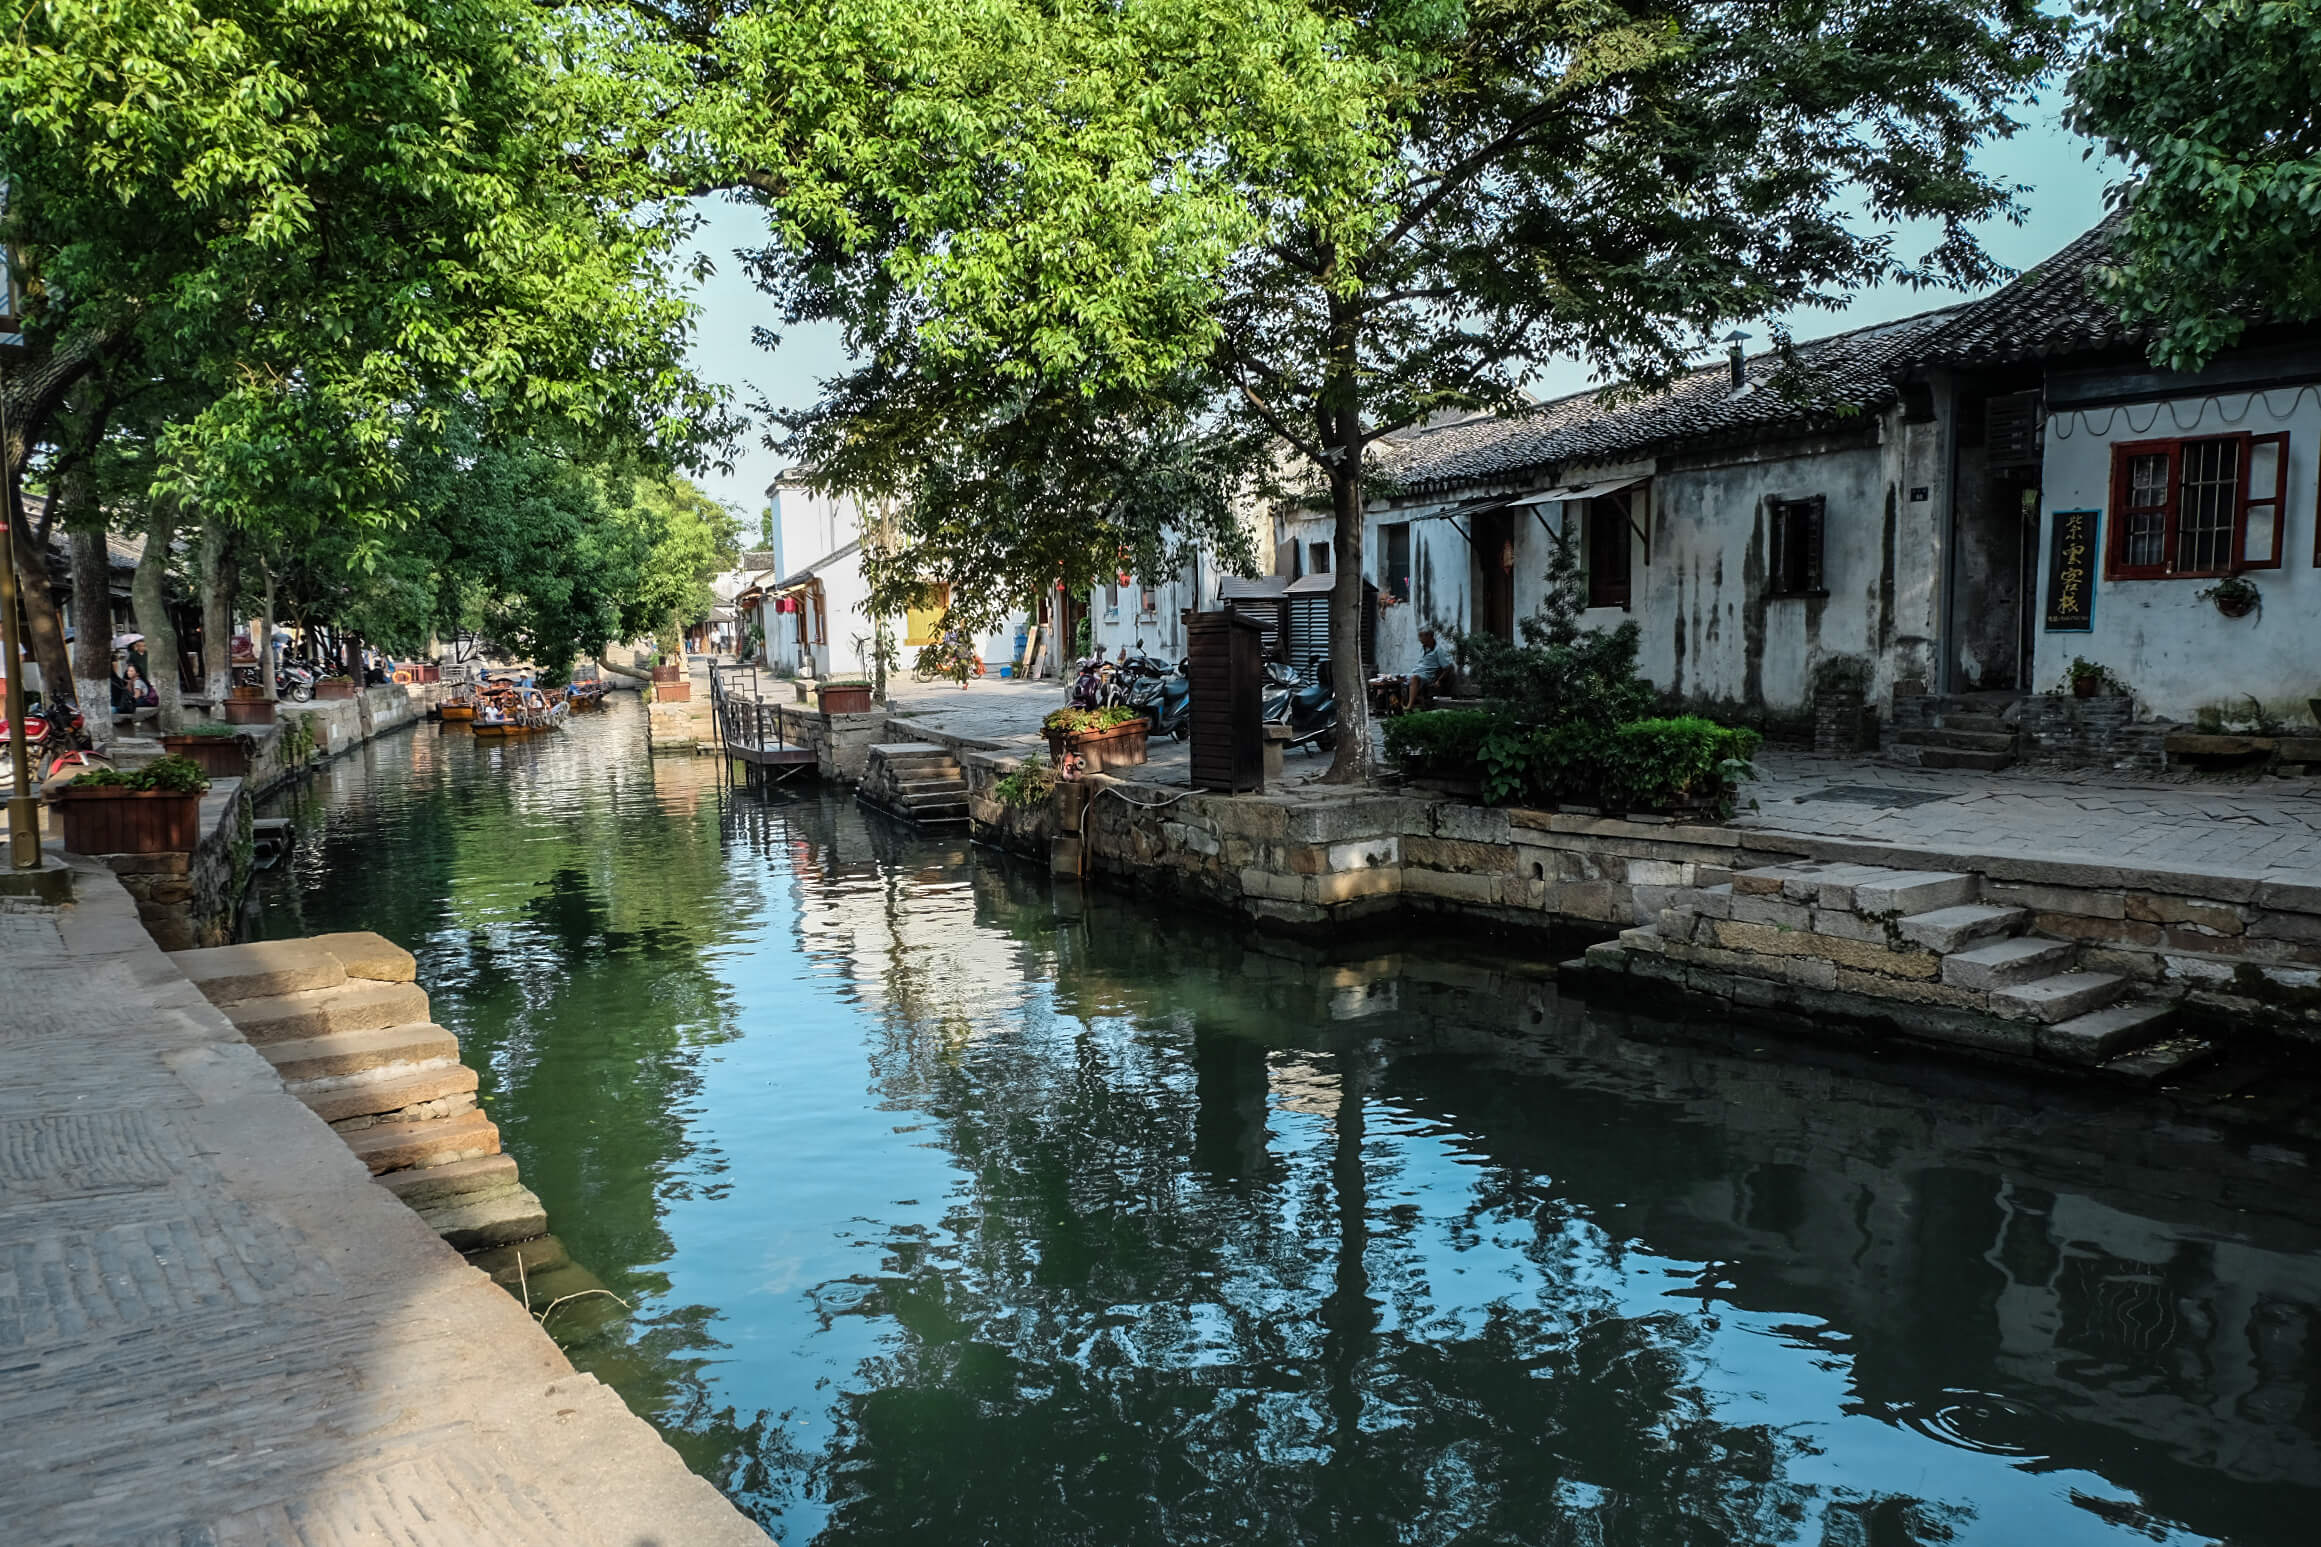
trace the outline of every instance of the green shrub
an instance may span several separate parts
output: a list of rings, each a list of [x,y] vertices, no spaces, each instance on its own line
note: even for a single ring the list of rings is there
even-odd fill
[[[1051,711],[1042,721],[1043,731],[1071,735],[1105,731],[1141,718],[1139,712],[1122,705],[1113,705],[1094,709],[1066,708]]]
[[[1712,801],[1722,810],[1740,780],[1751,776],[1750,762],[1762,740],[1758,732],[1744,727],[1728,727],[1696,715],[1635,721],[1609,730],[1598,749],[1602,803],[1622,810],[1667,810],[1685,802]]]
[[[993,797],[1004,806],[1020,809],[1043,804],[1055,790],[1056,776],[1043,757],[1035,753],[1022,758],[1017,767],[996,780],[992,788]]]
[[[206,791],[209,785],[209,777],[198,764],[181,755],[170,755],[137,769],[98,768],[77,776],[72,785],[83,788],[107,788],[187,794],[196,794]]]
[[[1484,709],[1449,709],[1412,712],[1380,722],[1386,755],[1411,775],[1462,776],[1474,770],[1484,738],[1505,717]]]
[[[199,722],[190,724],[171,734],[207,738],[228,738],[243,734],[241,727],[215,722]]]

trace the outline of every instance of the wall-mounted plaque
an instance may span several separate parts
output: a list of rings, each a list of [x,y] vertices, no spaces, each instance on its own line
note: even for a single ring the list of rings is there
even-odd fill
[[[2047,559],[2046,631],[2091,631],[2101,515],[2101,510],[2085,509],[2056,511],[2050,516],[2050,551]]]

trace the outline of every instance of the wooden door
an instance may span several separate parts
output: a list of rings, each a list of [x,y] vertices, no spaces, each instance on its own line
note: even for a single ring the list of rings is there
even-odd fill
[[[1474,625],[1478,631],[1512,642],[1514,634],[1514,515],[1508,510],[1480,512],[1472,518],[1472,544],[1477,577],[1475,594]]]

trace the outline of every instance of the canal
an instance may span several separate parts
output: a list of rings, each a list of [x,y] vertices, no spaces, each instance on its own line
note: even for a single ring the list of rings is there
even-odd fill
[[[2321,1517],[2321,1203],[2306,1155],[2117,1096],[1582,1006],[1557,996],[1545,964],[1438,940],[1376,938],[1335,953],[1249,939],[1221,923],[1074,891],[956,841],[911,837],[829,794],[763,800],[721,785],[712,759],[648,756],[641,712],[627,699],[549,739],[493,742],[427,726],[364,747],[273,805],[300,825],[296,850],[261,882],[247,934],[374,928],[415,950],[436,1010],[482,1075],[482,1098],[573,1256],[632,1303],[570,1350],[786,1544],[1807,1544],[2308,1544]]]

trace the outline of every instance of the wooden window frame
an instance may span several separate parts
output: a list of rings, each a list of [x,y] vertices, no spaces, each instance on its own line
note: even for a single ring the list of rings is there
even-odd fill
[[[1633,609],[1636,588],[1634,547],[1636,486],[1601,493],[1588,500],[1585,509],[1585,556],[1589,609],[1616,607],[1624,611]],[[1604,552],[1607,528],[1617,527],[1613,553]],[[1616,557],[1619,573],[1616,583],[1605,573]]]
[[[2111,521],[2105,548],[2104,580],[2213,580],[2250,570],[2283,567],[2291,441],[2288,431],[2259,435],[2243,431],[2115,443],[2111,448]],[[2225,566],[2194,569],[2177,567],[2181,538],[2184,451],[2187,446],[2229,441],[2235,447],[2233,515]],[[2129,501],[2131,463],[2137,458],[2158,455],[2168,458],[2160,564],[2129,564],[2126,557],[2132,510]],[[2274,511],[2272,541],[2268,555],[2252,559],[2246,554],[2250,508],[2268,506]],[[2269,444],[2278,447],[2274,488],[2262,498],[2250,487],[2256,447]],[[2316,562],[2321,564],[2321,534],[2316,537]]]
[[[1769,557],[1766,594],[1771,599],[1828,597],[1826,569],[1827,496],[1817,494],[1800,498],[1768,497]],[[1799,537],[1790,524],[1794,520],[1802,525],[1805,535],[1802,561],[1793,567],[1790,557]],[[1796,584],[1791,584],[1791,568],[1797,569]]]
[[[1411,571],[1415,566],[1411,523],[1406,521],[1380,523],[1378,530],[1377,557],[1379,571],[1378,588],[1382,596],[1390,596],[1397,603],[1408,603],[1412,587]],[[1398,576],[1392,573],[1393,542],[1388,534],[1394,532],[1400,532],[1403,551],[1403,573]]]

